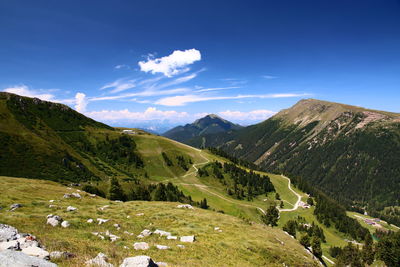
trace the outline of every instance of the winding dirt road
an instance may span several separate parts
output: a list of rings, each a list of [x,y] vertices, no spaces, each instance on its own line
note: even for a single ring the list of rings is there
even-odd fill
[[[297,200],[293,208],[289,209],[282,209],[278,208],[279,211],[282,212],[288,212],[297,210],[298,207],[301,200],[301,195],[294,191],[291,187],[291,180],[287,177],[283,175],[281,175],[281,177],[288,180],[288,189],[296,195],[298,199]]]

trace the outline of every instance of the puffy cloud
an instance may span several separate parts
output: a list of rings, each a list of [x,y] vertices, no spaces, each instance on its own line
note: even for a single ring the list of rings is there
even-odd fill
[[[95,111],[84,113],[88,116],[96,120],[107,122],[118,122],[122,121],[127,122],[132,122],[136,123],[140,122],[155,121],[155,120],[162,121],[166,120],[176,122],[191,120],[191,116],[186,112],[180,112],[172,110],[170,111],[165,111],[159,110],[154,107],[149,107],[143,112],[132,112],[127,109],[119,110],[107,110]]]
[[[268,110],[261,109],[259,110],[253,110],[248,112],[236,111],[227,110],[227,111],[218,112],[219,115],[225,119],[243,124],[246,124],[262,121],[270,117],[275,114],[276,114],[276,112]]]
[[[82,93],[77,93],[75,96],[75,108],[77,111],[82,113],[85,112],[87,104],[86,95]]]
[[[201,60],[201,54],[199,50],[193,49],[190,49],[182,51],[180,50],[176,50],[168,56],[152,59],[154,58],[150,57],[145,61],[140,61],[138,64],[142,72],[151,72],[152,74],[161,73],[168,77],[171,77],[184,71],[186,66],[190,65],[197,61]]]
[[[24,96],[31,97],[40,98],[38,99],[49,101],[55,101],[55,97],[54,95],[44,91],[47,91],[45,90],[33,90],[28,88],[28,86],[22,85],[20,86],[10,87],[3,90],[5,92],[12,93]]]

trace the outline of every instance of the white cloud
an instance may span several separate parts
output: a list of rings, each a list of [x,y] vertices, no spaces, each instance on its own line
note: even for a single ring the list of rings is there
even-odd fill
[[[136,80],[127,80],[123,78],[107,84],[100,88],[100,90],[109,89],[114,88],[109,92],[112,93],[116,93],[130,89],[136,87]]]
[[[5,92],[12,93],[23,96],[39,98],[39,99],[47,101],[55,101],[55,97],[53,94],[47,93],[51,90],[41,90],[43,89],[36,90],[30,89],[28,86],[24,85],[19,85],[21,86],[10,87],[3,90]]]
[[[262,77],[266,79],[275,79],[279,77],[268,75],[263,75]]]
[[[168,56],[153,59],[150,55],[147,61],[140,61],[138,64],[142,72],[151,72],[152,74],[161,73],[168,77],[170,77],[188,70],[187,66],[197,61],[201,60],[201,54],[199,50],[193,49],[190,49],[182,51],[180,50],[176,50]]]
[[[217,96],[191,95],[182,95],[162,98],[156,101],[155,104],[167,106],[183,106],[189,103],[208,101],[215,100],[227,100],[234,99],[257,98],[279,98],[296,97],[307,96],[310,94],[297,94],[288,93],[284,94],[275,94],[253,95],[247,95],[225,96]]]
[[[236,86],[232,86],[230,87],[220,87],[210,88],[200,89],[195,92],[202,92],[217,91],[223,90],[236,89],[241,87]]]
[[[76,111],[80,112],[82,113],[86,111],[87,102],[86,97],[87,96],[83,93],[77,93],[75,96],[75,107]]]
[[[261,109],[259,110],[254,110],[247,112],[237,111],[225,110],[227,111],[218,112],[219,115],[225,119],[243,124],[247,124],[262,121],[270,117],[275,114],[276,114],[276,112],[268,110]]]
[[[116,69],[130,69],[130,67],[128,65],[124,64],[119,64],[121,65],[117,65],[113,68]]]
[[[91,101],[98,101],[111,100],[124,99],[134,97],[148,97],[155,96],[168,95],[187,92],[190,89],[186,88],[176,88],[174,89],[164,90],[160,91],[152,90],[146,90],[139,92],[133,93],[129,93],[111,96],[104,96],[92,97],[88,99]]]
[[[186,121],[192,117],[186,112],[180,112],[172,110],[170,111],[165,111],[159,110],[154,107],[149,107],[143,112],[132,112],[127,109],[119,110],[110,110],[92,111],[84,114],[96,120],[108,122],[118,122],[122,121],[127,122],[133,122],[135,123],[151,121],[166,121],[164,120],[175,122]]]

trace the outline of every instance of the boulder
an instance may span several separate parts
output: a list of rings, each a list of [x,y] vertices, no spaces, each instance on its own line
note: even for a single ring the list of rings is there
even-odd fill
[[[166,237],[168,238],[166,239],[171,240],[177,240],[177,236],[173,236],[171,235]]]
[[[57,265],[55,264],[39,258],[27,255],[18,251],[6,250],[1,252],[0,253],[0,267],[7,267],[11,266],[16,267],[30,267],[34,266],[47,267],[56,267]]]
[[[79,198],[80,200],[81,196],[79,193],[71,193],[71,196],[75,198]]]
[[[53,203],[55,201],[53,200],[49,200],[50,203]]]
[[[44,249],[37,246],[27,246],[29,247],[22,248],[21,252],[28,255],[37,257],[43,259],[49,259],[50,257],[50,253],[45,250]]]
[[[110,263],[107,262],[107,257],[106,255],[102,253],[98,253],[98,255],[94,258],[87,261],[86,260],[86,265],[89,266],[107,267],[114,267],[114,265]]]
[[[180,239],[181,242],[189,242],[191,243],[195,241],[195,236],[193,235],[189,236],[182,236]]]
[[[47,224],[49,224],[54,227],[56,227],[60,222],[60,221],[53,217],[51,217],[47,219]]]
[[[154,234],[158,234],[162,237],[163,236],[170,236],[171,234],[172,233],[161,230],[158,229],[154,231]]]
[[[149,247],[148,243],[144,242],[137,242],[135,243],[134,244],[134,249],[137,250],[148,250],[149,248]]]
[[[100,225],[109,221],[109,219],[107,219],[97,218],[98,224]]]
[[[18,230],[15,228],[9,225],[4,224],[0,224],[0,242],[8,241],[10,240],[14,240],[17,238]]]
[[[21,205],[23,204],[14,203],[16,204],[12,204],[10,207],[10,211],[13,211],[23,206]]]
[[[67,209],[67,211],[76,211],[77,209],[77,208],[72,206],[68,206]]]
[[[12,240],[10,241],[0,242],[0,251],[9,250],[18,250],[20,249],[19,244],[20,243],[16,240]]]
[[[160,250],[166,250],[171,248],[169,246],[161,245],[156,245],[156,248]]]
[[[144,229],[140,234],[141,237],[146,237],[151,235],[152,233],[150,230],[146,229]]]
[[[94,220],[93,219],[89,219],[88,218],[87,223],[93,223]]]
[[[120,266],[121,267],[158,267],[158,265],[148,256],[143,255],[141,256],[137,256],[133,257],[125,258]]]
[[[70,225],[71,224],[67,221],[63,221],[61,224],[62,227],[64,228],[68,228]]]

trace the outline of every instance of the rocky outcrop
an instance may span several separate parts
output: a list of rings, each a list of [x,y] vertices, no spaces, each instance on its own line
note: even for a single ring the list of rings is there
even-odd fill
[[[34,266],[47,267],[56,267],[57,265],[53,263],[47,261],[36,257],[30,256],[18,251],[9,250],[5,250],[0,252],[0,267],[11,267],[9,266],[17,267],[30,267]]]
[[[134,249],[137,250],[148,250],[149,248],[149,247],[148,243],[144,242],[137,242],[135,243],[134,244]]]
[[[87,261],[86,260],[86,265],[89,266],[106,267],[114,267],[114,265],[110,263],[107,262],[107,257],[106,255],[102,253],[98,253],[98,255],[94,258]]]
[[[145,256],[144,255],[140,256],[125,258],[120,267],[158,267],[158,266],[149,256]]]

